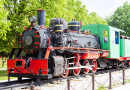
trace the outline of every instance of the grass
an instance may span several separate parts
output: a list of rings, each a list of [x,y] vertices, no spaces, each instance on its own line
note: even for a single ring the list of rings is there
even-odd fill
[[[7,70],[0,70],[0,81],[4,80],[8,80],[8,75]],[[4,67],[2,67],[2,58],[1,57],[0,60],[0,69],[7,69],[7,60],[4,64]],[[16,79],[16,77],[10,77],[10,79]],[[7,58],[3,58],[5,61],[6,59]]]
[[[8,80],[8,75],[7,70],[0,70],[0,81],[4,80]],[[1,57],[0,60],[0,69],[7,69],[7,60],[4,64],[4,67],[2,67],[2,58]],[[10,79],[15,79],[17,77],[10,77]],[[6,59],[7,58],[3,58],[5,61]]]
[[[4,80],[8,80],[8,75],[7,70],[1,70],[0,73],[0,81]],[[10,79],[15,79],[17,77],[10,77]]]
[[[97,87],[99,88],[95,90],[106,90],[105,86],[103,85]]]
[[[130,79],[126,79],[125,82],[126,83],[130,83]]]

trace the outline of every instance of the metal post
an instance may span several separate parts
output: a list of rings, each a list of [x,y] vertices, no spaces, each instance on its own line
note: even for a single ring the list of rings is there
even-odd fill
[[[40,76],[36,78],[36,82],[41,86],[41,80]]]
[[[95,76],[93,72],[92,77],[92,90],[95,90]]]
[[[10,76],[8,74],[8,82],[10,82]]]
[[[66,90],[70,90],[70,78],[67,79],[67,83],[68,89]]]
[[[109,71],[109,89],[112,89],[112,81],[111,78],[112,80],[111,75],[111,71]]]
[[[30,90],[35,90],[35,85],[33,85],[33,80],[31,83]]]
[[[126,70],[122,69],[123,77],[123,83],[121,84],[125,85],[125,71]]]
[[[22,77],[18,77],[18,81],[21,82],[22,81]]]

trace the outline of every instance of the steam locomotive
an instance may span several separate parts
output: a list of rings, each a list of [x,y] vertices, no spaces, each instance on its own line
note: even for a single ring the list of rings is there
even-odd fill
[[[20,44],[21,42],[21,48],[18,48],[14,47],[11,52],[11,53],[7,62],[8,75],[14,77],[18,77],[19,81],[22,77],[26,77],[39,79],[48,79],[52,78],[56,76],[60,76],[65,77],[69,75],[69,74],[74,75],[78,75],[81,73],[87,74],[90,71],[95,73],[99,64],[99,67],[105,65],[104,67],[108,66],[107,58],[109,54],[110,50],[102,50],[101,47],[100,37],[96,35],[92,34],[89,33],[89,30],[79,30],[82,28],[82,24],[75,20],[70,21],[67,25],[67,21],[61,18],[54,18],[50,20],[50,24],[49,28],[45,27],[45,10],[40,9],[38,10],[37,11],[37,18],[34,16],[32,16],[28,19],[31,23],[30,27],[26,28],[25,29],[22,34]],[[38,24],[36,27],[35,23],[37,19],[38,20]],[[105,64],[101,63],[105,60],[106,60]]]

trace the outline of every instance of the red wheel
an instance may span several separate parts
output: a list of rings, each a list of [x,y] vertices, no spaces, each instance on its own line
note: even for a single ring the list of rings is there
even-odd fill
[[[66,70],[65,70],[61,76],[62,77],[67,77],[69,73],[69,69],[68,69]],[[67,68],[69,68],[69,65],[67,65]]]
[[[75,68],[77,69],[73,69],[73,75],[79,75],[81,69],[79,68]],[[74,67],[80,67],[80,63],[78,62],[79,63],[75,63]]]
[[[89,65],[90,65],[88,60],[86,60],[85,62],[84,60],[83,66],[87,66],[87,68],[83,68],[83,73],[86,74],[89,72]]]
[[[97,62],[98,61],[94,60],[92,62],[93,67],[92,65],[92,71],[93,73],[97,71]]]

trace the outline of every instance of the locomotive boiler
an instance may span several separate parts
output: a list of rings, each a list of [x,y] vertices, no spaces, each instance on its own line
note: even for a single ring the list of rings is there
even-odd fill
[[[49,79],[54,77],[55,76],[60,76],[64,77],[69,75],[67,74],[78,75],[81,71],[81,73],[85,73],[85,74],[89,72],[89,70],[96,72],[97,68],[97,63],[96,59],[100,57],[107,57],[109,51],[100,49],[100,44],[99,39],[96,35],[92,35],[88,33],[85,32],[87,31],[80,31],[82,25],[77,21],[73,20],[67,24],[67,21],[61,18],[54,18],[50,20],[50,24],[49,28],[45,27],[45,10],[41,9],[37,10],[37,18],[33,16],[30,17],[29,20],[31,22],[31,26],[25,29],[22,34],[20,44],[21,42],[21,47],[19,48],[13,48],[8,60],[7,61],[8,75],[14,77],[18,77],[19,81],[22,77],[26,77],[40,79],[38,78],[45,79]],[[36,27],[35,23],[37,19],[38,21],[38,25]]]

